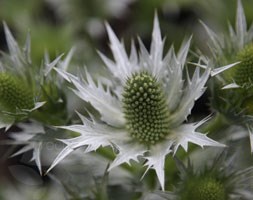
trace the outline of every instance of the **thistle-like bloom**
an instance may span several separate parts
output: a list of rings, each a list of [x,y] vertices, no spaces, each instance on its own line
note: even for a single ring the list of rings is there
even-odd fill
[[[2,52],[2,56],[0,62],[0,128],[6,128],[6,130],[15,122],[27,117],[29,114],[44,104],[43,102],[38,102],[36,98],[35,87],[36,81],[33,75],[36,69],[32,67],[30,55],[30,37],[28,33],[27,39],[25,45],[23,49],[20,48],[15,40],[6,24],[4,22],[4,30],[5,32],[7,45],[9,50],[9,54]]]
[[[46,54],[43,61],[43,65],[39,66],[33,64],[31,58],[30,35],[28,34],[24,48],[20,47],[14,38],[6,24],[4,24],[4,29],[9,52],[7,53],[1,52],[2,56],[0,59],[0,128],[5,128],[7,131],[14,123],[16,127],[20,128],[19,132],[9,132],[9,137],[13,139],[12,141],[4,141],[3,144],[22,145],[20,149],[11,156],[15,156],[23,154],[31,150],[33,154],[31,161],[35,161],[41,175],[42,174],[41,159],[41,154],[43,147],[48,141],[53,142],[55,141],[51,129],[45,128],[49,124],[57,125],[64,124],[68,119],[66,102],[66,98],[62,86],[63,79],[54,71],[51,70],[57,65],[58,68],[67,69],[73,53],[73,48],[68,54],[65,59],[61,60],[62,54],[50,63],[48,56]]]
[[[252,102],[253,96],[252,84],[253,66],[253,47],[252,43],[253,39],[253,23],[248,30],[242,3],[238,0],[237,5],[237,11],[235,29],[230,25],[228,26],[229,34],[226,35],[222,34],[219,35],[214,32],[204,24],[203,24],[210,39],[209,46],[212,53],[211,62],[209,63],[212,67],[218,65],[228,65],[228,67],[235,66],[224,73],[215,81],[211,90],[212,91],[211,106],[220,113],[225,116],[229,123],[238,124],[248,129],[251,142],[251,149],[253,152],[253,139],[252,132],[253,128],[252,126],[253,106]],[[235,63],[229,65],[229,63]]]
[[[216,66],[223,65],[228,65],[227,68],[232,66],[227,64],[231,63],[235,63],[231,65],[238,65],[227,71],[228,72],[221,74],[223,75],[220,79],[224,85],[228,88],[248,87],[251,85],[253,60],[253,55],[252,57],[253,49],[252,43],[253,37],[253,24],[247,31],[247,25],[245,16],[243,8],[240,0],[238,0],[237,7],[237,11],[235,29],[229,24],[228,31],[229,29],[229,34],[217,34],[213,31],[206,25],[202,23],[210,39],[208,44],[210,48],[212,55],[212,59],[210,65]],[[229,81],[232,84],[227,85]]]
[[[66,80],[73,83],[76,88],[74,92],[85,101],[90,103],[100,114],[101,118],[98,121],[91,113],[89,118],[79,115],[83,123],[82,125],[73,125],[59,127],[64,129],[80,133],[80,136],[74,138],[62,140],[66,145],[65,149],[60,153],[52,164],[48,171],[50,170],[69,154],[76,149],[82,146],[86,146],[86,152],[94,151],[103,146],[111,146],[117,153],[115,160],[111,163],[109,170],[123,163],[128,163],[132,160],[138,161],[139,157],[146,160],[147,171],[151,168],[155,170],[162,188],[164,190],[164,170],[165,156],[171,153],[174,154],[181,145],[187,152],[189,141],[202,147],[205,145],[222,147],[223,145],[209,138],[204,134],[197,132],[196,129],[207,120],[206,119],[195,123],[184,123],[190,113],[196,99],[200,97],[205,90],[205,85],[210,73],[210,69],[206,68],[202,73],[198,66],[190,79],[189,73],[184,79],[183,72],[190,44],[190,39],[183,44],[176,56],[172,46],[164,58],[163,53],[164,41],[161,36],[159,25],[157,17],[155,16],[150,53],[143,44],[139,39],[140,51],[138,54],[134,44],[132,44],[130,56],[128,57],[123,44],[119,41],[109,25],[106,26],[110,41],[110,45],[115,61],[111,60],[101,53],[100,56],[113,76],[109,78],[98,79],[96,84],[90,73],[86,72],[86,79],[74,76],[62,70],[56,69]]]
[[[164,199],[173,200],[188,200],[192,199],[197,200],[234,200],[238,199],[251,200],[252,198],[253,168],[251,167],[241,170],[237,170],[235,166],[235,156],[233,155],[231,160],[231,155],[228,157],[227,153],[223,152],[223,153],[214,159],[210,165],[203,167],[203,169],[197,169],[189,162],[187,167],[181,161],[177,160],[177,163],[180,174],[180,181],[176,186],[173,192],[162,193],[158,192],[158,196],[164,197]]]
[[[49,59],[46,55],[41,66],[38,66],[33,63],[31,59],[30,35],[28,34],[25,44],[23,48],[19,46],[6,24],[4,22],[4,29],[9,53],[1,52],[2,56],[0,59],[0,128],[5,128],[6,130],[11,127],[14,123],[19,122],[25,119],[32,118],[44,123],[56,125],[60,124],[64,124],[64,119],[66,122],[66,99],[62,89],[60,90],[62,79],[54,73],[50,73],[53,67],[57,66],[61,68],[66,69],[73,53],[72,49],[63,61],[60,60],[62,56],[62,54],[53,61],[49,63]],[[53,112],[54,117],[51,116]]]

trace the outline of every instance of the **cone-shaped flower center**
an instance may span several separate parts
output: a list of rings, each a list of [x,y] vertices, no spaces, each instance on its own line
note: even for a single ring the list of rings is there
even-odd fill
[[[34,107],[33,94],[31,90],[21,81],[17,78],[8,74],[4,73],[0,73],[0,101],[1,109],[6,111],[15,112],[16,108],[21,109],[30,109]]]
[[[237,84],[241,86],[245,86],[247,87],[252,85],[253,77],[253,46],[252,44],[247,46],[237,54],[237,59],[242,62],[237,66],[236,65],[235,70],[234,79]]]
[[[189,188],[185,191],[187,191],[186,195],[181,199],[183,200],[187,200],[191,199],[198,200],[226,200],[226,194],[224,186],[218,181],[212,178],[202,178],[201,176],[201,179],[198,179],[190,183]]]
[[[124,112],[126,120],[127,128],[132,137],[138,139],[138,141],[148,144],[154,144],[159,141],[160,141],[168,134],[169,126],[168,120],[169,114],[166,103],[165,96],[160,85],[157,81],[155,77],[146,72],[142,72],[133,74],[126,82],[124,89],[123,98],[124,108]]]

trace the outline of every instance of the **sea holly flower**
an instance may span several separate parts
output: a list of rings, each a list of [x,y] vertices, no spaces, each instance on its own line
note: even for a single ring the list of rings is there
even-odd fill
[[[206,68],[202,73],[200,68],[196,67],[191,78],[189,74],[184,78],[183,72],[190,44],[191,39],[184,42],[176,56],[172,46],[164,58],[163,55],[163,49],[165,40],[162,39],[157,17],[155,17],[150,52],[143,46],[145,45],[139,39],[140,51],[138,54],[134,44],[132,44],[130,56],[127,55],[123,45],[118,39],[111,28],[107,23],[106,26],[110,41],[110,45],[115,61],[111,60],[101,53],[99,53],[102,59],[113,76],[109,78],[104,77],[95,81],[89,72],[84,73],[87,78],[77,77],[63,70],[55,68],[64,78],[75,86],[74,92],[83,100],[90,103],[100,114],[101,118],[97,120],[92,114],[88,117],[79,114],[83,124],[79,125],[61,126],[60,128],[80,133],[80,136],[74,138],[61,140],[67,145],[60,154],[55,159],[48,171],[49,171],[68,155],[79,147],[86,146],[86,153],[97,150],[100,146],[110,146],[117,151],[116,157],[109,167],[109,170],[124,163],[130,163],[130,160],[138,161],[140,157],[146,160],[147,171],[154,168],[162,188],[164,190],[164,167],[165,157],[170,153],[175,154],[181,145],[187,152],[189,142],[202,146],[215,146],[222,147],[225,146],[207,137],[206,135],[195,130],[207,120],[207,118],[195,123],[184,123],[191,111],[195,101],[202,95],[205,90],[205,85],[210,73],[210,69]]]
[[[206,25],[201,21],[210,39],[208,43],[209,48],[211,52],[212,59],[207,61],[212,62],[208,64],[212,66],[228,65],[228,69],[230,66],[227,64],[234,63],[231,65],[237,65],[224,73],[222,73],[222,77],[220,77],[220,81],[225,84],[227,88],[249,87],[251,80],[251,69],[252,57],[251,55],[253,51],[252,45],[253,33],[253,24],[247,31],[247,25],[245,16],[243,8],[240,0],[238,0],[237,5],[237,11],[236,18],[235,29],[229,24],[228,28],[229,32],[228,34],[217,34],[213,31]],[[227,85],[230,81],[231,85]]]
[[[187,167],[179,160],[176,161],[179,171],[180,179],[176,185],[174,191],[165,193],[161,192],[157,192],[157,195],[163,199],[174,200],[187,200],[191,199],[202,200],[228,200],[241,199],[248,200],[252,199],[252,194],[253,168],[251,167],[246,168],[238,170],[235,164],[235,160],[236,156],[234,155],[228,157],[227,152],[224,152],[218,156],[207,165],[200,169],[200,168],[193,167],[189,160]]]
[[[219,113],[218,116],[222,116],[224,122],[228,124],[238,124],[248,129],[251,142],[251,148],[253,152],[252,129],[252,118],[253,114],[252,109],[253,89],[252,81],[253,59],[253,48],[252,44],[253,38],[253,25],[248,29],[244,12],[241,1],[238,0],[237,5],[237,10],[235,28],[235,30],[230,24],[228,28],[229,32],[227,35],[223,34],[218,35],[203,23],[203,25],[210,39],[208,44],[211,52],[211,59],[209,60],[209,66],[226,65],[233,67],[220,75],[217,79],[213,79],[213,83],[211,89],[212,94],[211,103],[211,107]]]
[[[33,155],[30,162],[35,161],[35,162],[41,175],[42,173],[41,154],[45,145],[49,142],[52,143],[58,142],[53,138],[56,134],[58,138],[60,137],[56,132],[49,128],[48,125],[61,125],[66,123],[69,119],[69,113],[67,113],[66,97],[64,91],[61,87],[64,80],[54,71],[52,71],[53,67],[57,66],[58,68],[66,70],[69,64],[74,51],[72,48],[63,60],[61,55],[51,62],[46,53],[41,66],[32,63],[30,56],[31,51],[30,44],[31,43],[29,34],[28,34],[24,48],[20,48],[6,24],[4,22],[4,28],[9,52],[7,53],[2,52],[2,56],[0,59],[0,128],[5,128],[6,131],[13,125],[19,128],[15,132],[9,131],[8,136],[13,140],[9,141],[4,141],[0,144],[23,145],[20,149],[12,154],[12,156],[17,156],[25,153],[31,150]]]
[[[39,171],[40,175],[42,175],[42,159],[45,149],[46,148],[52,146],[57,147],[55,146],[61,147],[62,145],[54,138],[60,138],[65,136],[57,130],[51,128],[45,124],[46,122],[53,123],[59,122],[64,120],[64,118],[57,117],[58,113],[55,113],[54,117],[55,117],[54,121],[51,121],[50,118],[48,119],[38,118],[38,116],[34,117],[34,112],[30,118],[29,117],[29,122],[24,122],[22,121],[14,123],[17,128],[18,126],[19,131],[16,130],[14,131],[9,130],[8,134],[9,140],[4,140],[1,144],[5,145],[22,146],[18,150],[13,152],[10,157],[13,157],[23,155],[28,152],[32,152],[32,156],[30,160],[31,164],[34,162],[37,167]],[[70,55],[69,53],[67,57],[63,62],[58,62],[58,67],[63,67]],[[28,100],[23,102],[28,102],[27,104],[28,106],[30,102],[28,96],[22,98],[26,99],[24,100],[28,99]],[[49,114],[48,110],[47,112],[41,112],[44,116]],[[63,102],[59,102],[56,105],[62,106]],[[50,102],[49,105],[50,107],[55,102]],[[19,87],[23,85],[19,85],[15,87]],[[42,109],[47,109],[47,105],[46,107]],[[36,113],[37,116],[40,113]],[[42,119],[39,122],[38,119]],[[35,122],[34,118],[37,120]]]
[[[31,61],[30,35],[28,33],[24,48],[20,48],[6,24],[4,22],[4,29],[9,53],[1,52],[2,56],[0,60],[0,128],[9,129],[14,124],[29,118],[35,119],[44,123],[56,125],[63,124],[63,120],[67,121],[66,112],[66,100],[65,96],[60,88],[62,81],[55,81],[61,78],[55,73],[49,73],[56,65],[60,68],[66,69],[73,53],[72,49],[63,61],[61,61],[62,54],[50,63],[49,59],[45,56],[42,66],[38,66]],[[52,112],[56,115],[53,120],[48,116],[52,116]],[[61,119],[61,121],[57,121],[57,119]]]
[[[1,109],[0,114],[0,128],[5,128],[7,129],[15,122],[27,117],[30,113],[43,105],[43,103],[36,100],[35,87],[35,81],[32,77],[34,72],[31,66],[30,51],[30,37],[28,33],[27,39],[25,45],[23,49],[20,48],[15,40],[6,24],[4,22],[4,29],[6,37],[6,40],[9,52],[8,54],[3,52],[0,62],[0,82],[1,88],[0,97],[0,105]]]

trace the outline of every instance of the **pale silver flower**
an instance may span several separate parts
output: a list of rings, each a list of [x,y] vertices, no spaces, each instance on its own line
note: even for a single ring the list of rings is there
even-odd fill
[[[64,103],[63,95],[59,95],[58,89],[61,84],[62,78],[58,76],[57,81],[54,75],[49,74],[53,67],[57,66],[65,70],[68,66],[73,53],[73,48],[68,54],[65,59],[61,60],[63,53],[51,62],[46,53],[45,57],[40,66],[38,66],[32,62],[31,55],[31,39],[28,33],[24,47],[20,47],[6,24],[4,22],[4,30],[8,49],[8,53],[1,51],[0,66],[0,128],[4,128],[7,130],[14,124],[28,118],[35,118],[44,122],[49,108],[46,107],[54,103],[55,107],[62,102]],[[44,114],[37,112],[35,117],[34,111],[42,107]],[[51,90],[54,90],[54,95],[50,94]],[[46,106],[42,106],[47,102]]]
[[[237,0],[237,7],[235,23],[235,28],[229,23],[227,34],[217,34],[202,22],[209,38],[208,45],[211,52],[211,59],[208,60],[208,65],[212,67],[219,65],[227,65],[223,68],[226,69],[231,68],[224,73],[214,82],[212,92],[212,103],[211,101],[212,108],[216,110],[223,115],[230,124],[238,124],[243,127],[248,131],[249,139],[250,137],[251,150],[253,153],[253,129],[252,122],[253,118],[252,101],[252,91],[253,81],[252,77],[253,75],[252,71],[253,67],[253,47],[252,43],[253,39],[253,22],[248,29],[244,11],[241,0]],[[217,89],[222,87],[222,90]]]
[[[24,47],[21,49],[7,26],[4,22],[4,30],[6,38],[7,45],[9,52],[7,53],[1,52],[2,55],[0,61],[0,100],[0,128],[4,128],[7,130],[14,124],[17,119],[21,119],[26,117],[32,112],[42,106],[45,102],[39,102],[34,93],[38,76],[34,75],[37,69],[33,65],[31,59],[30,36],[28,33]]]
[[[228,69],[234,66],[236,67],[231,68],[235,71],[227,71],[230,73],[224,73],[219,79],[224,86],[224,89],[229,89],[238,88],[242,87],[247,86],[251,83],[251,76],[250,69],[252,62],[252,58],[250,57],[253,51],[252,43],[253,37],[253,23],[250,28],[247,28],[247,24],[245,14],[240,0],[237,0],[237,8],[235,24],[235,29],[230,23],[228,26],[228,33],[223,33],[217,34],[205,24],[201,22],[204,27],[209,38],[208,43],[207,43],[211,52],[212,59],[209,59],[209,65],[213,67],[216,66],[226,65],[223,69]],[[228,64],[232,62],[234,64]],[[234,65],[238,65],[239,63],[239,67]],[[248,61],[248,64],[245,62]],[[247,73],[244,72],[247,71]]]
[[[63,78],[59,76],[52,75],[52,69],[56,66],[65,71],[69,65],[74,49],[71,49],[64,59],[62,59],[63,54],[59,55],[55,60],[51,61],[46,53],[41,66],[37,66],[32,62],[31,55],[31,39],[28,33],[24,47],[20,47],[6,24],[4,22],[4,28],[8,50],[8,53],[2,52],[2,56],[0,60],[0,128],[4,128],[7,131],[10,127],[14,125],[20,129],[20,131],[8,132],[9,136],[13,140],[3,141],[0,144],[9,145],[23,145],[20,149],[11,155],[12,157],[24,154],[29,151],[32,151],[32,157],[30,161],[34,161],[37,166],[40,173],[42,175],[41,153],[44,145],[49,142],[55,142],[53,133],[50,138],[48,133],[49,131],[44,129],[49,123],[56,124],[59,120],[61,123],[64,119],[61,113],[64,110],[62,104],[64,105],[65,101],[62,95],[58,95],[58,88],[62,86]],[[8,101],[11,101],[13,109],[9,109]],[[29,109],[25,106],[29,103],[33,105]],[[42,98],[44,93],[46,96],[50,98]],[[17,105],[14,104],[25,105],[21,108]],[[28,87],[23,88],[23,84]],[[51,117],[53,112],[55,116]],[[40,107],[40,111],[36,110]],[[53,106],[54,110],[51,111]],[[54,96],[51,96],[52,92]]]
[[[109,25],[106,26],[110,41],[110,45],[115,62],[111,60],[101,53],[99,53],[102,59],[113,76],[112,78],[103,77],[95,82],[91,75],[86,71],[86,79],[75,76],[62,70],[56,68],[59,74],[76,87],[73,91],[81,98],[85,101],[90,103],[101,115],[100,121],[90,114],[90,119],[78,113],[83,123],[82,125],[61,126],[60,128],[80,133],[80,136],[74,138],[61,140],[67,145],[56,158],[48,170],[49,171],[68,155],[76,149],[82,146],[86,146],[85,153],[97,150],[100,146],[111,146],[117,153],[115,160],[111,163],[109,170],[124,163],[130,163],[130,160],[138,161],[140,157],[146,160],[147,172],[150,168],[155,170],[163,190],[165,181],[164,172],[165,157],[169,154],[175,154],[181,145],[187,152],[189,142],[202,146],[215,146],[222,147],[225,146],[209,138],[204,134],[196,131],[197,128],[207,120],[207,118],[195,123],[184,123],[193,108],[195,101],[202,95],[205,90],[205,84],[209,77],[210,69],[206,68],[202,73],[200,68],[196,67],[191,78],[189,74],[185,78],[183,72],[190,44],[191,38],[183,43],[178,53],[176,55],[172,46],[164,58],[163,56],[164,40],[161,36],[158,19],[155,16],[150,53],[139,38],[140,51],[138,54],[134,44],[132,43],[130,56],[125,52],[124,44],[120,42]]]

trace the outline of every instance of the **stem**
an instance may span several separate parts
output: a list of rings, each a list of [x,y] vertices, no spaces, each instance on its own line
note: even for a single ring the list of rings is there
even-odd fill
[[[109,174],[107,170],[108,170],[109,166],[109,163],[107,167],[105,170],[104,175],[101,181],[101,182],[96,183],[97,187],[97,190],[95,192],[95,197],[96,195],[95,199],[98,200],[109,200],[107,188],[108,184],[108,176]]]

